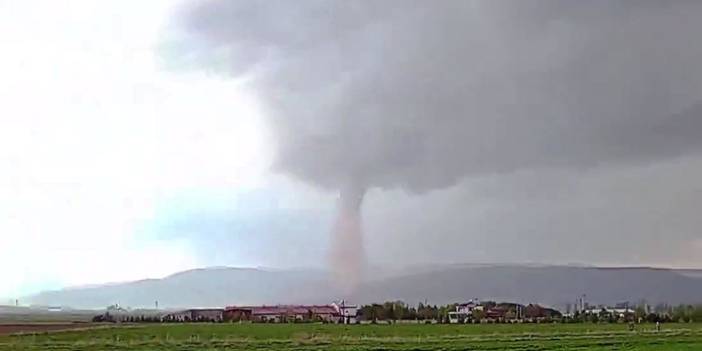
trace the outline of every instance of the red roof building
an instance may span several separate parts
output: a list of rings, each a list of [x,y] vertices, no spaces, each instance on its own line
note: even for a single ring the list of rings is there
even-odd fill
[[[269,322],[311,321],[318,321],[337,322],[342,316],[340,309],[334,305],[286,305],[264,306],[229,306],[225,308],[224,315],[224,319],[230,321],[246,321]]]

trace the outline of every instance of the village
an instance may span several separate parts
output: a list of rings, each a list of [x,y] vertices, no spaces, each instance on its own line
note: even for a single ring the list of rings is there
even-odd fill
[[[310,305],[264,305],[230,306],[222,308],[194,308],[168,311],[152,310],[132,310],[113,305],[103,314],[94,317],[93,322],[134,323],[195,323],[199,322],[220,323],[224,322],[251,323],[291,323],[374,324],[411,323],[440,324],[520,323],[585,322],[628,322],[657,321],[667,315],[643,313],[644,315],[629,307],[627,303],[614,306],[592,306],[582,303],[573,310],[563,313],[556,309],[536,304],[522,304],[510,302],[481,301],[477,299],[472,299],[467,302],[447,305],[439,307],[420,302],[416,308],[399,301],[365,305],[361,306],[350,304],[343,300],[328,304]]]

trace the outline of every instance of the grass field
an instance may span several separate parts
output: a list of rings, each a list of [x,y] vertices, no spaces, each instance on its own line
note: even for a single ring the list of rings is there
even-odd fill
[[[180,324],[176,325],[148,325],[109,327],[100,327],[92,329],[34,334],[0,336],[0,349],[5,350],[253,350],[502,350],[626,350],[663,351],[702,350],[702,324],[665,324],[660,332],[656,332],[654,325],[637,325],[634,332],[629,331],[626,325],[563,324],[487,325],[355,325],[351,326],[311,324]]]

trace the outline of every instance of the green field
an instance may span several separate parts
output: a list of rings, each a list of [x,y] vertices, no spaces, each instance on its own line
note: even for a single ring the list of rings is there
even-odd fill
[[[174,325],[146,325],[96,328],[85,330],[23,335],[0,336],[0,349],[7,350],[253,350],[500,350],[644,350],[651,351],[702,350],[702,324],[664,324],[660,332],[656,332],[654,325],[637,325],[635,331],[630,332],[625,324],[535,324],[513,325],[355,325],[351,326],[310,324],[178,324]]]

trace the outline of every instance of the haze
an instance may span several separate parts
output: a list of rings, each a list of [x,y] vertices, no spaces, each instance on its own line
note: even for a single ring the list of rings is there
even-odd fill
[[[0,277],[0,296],[14,297],[52,288],[155,277],[206,265],[330,268],[334,228],[341,228],[353,249],[339,271],[440,263],[493,262],[606,265],[638,265],[699,268],[702,264],[701,208],[702,201],[702,44],[695,38],[702,30],[702,2],[694,1],[338,1],[241,1],[182,2],[0,1]]]

